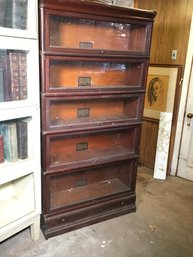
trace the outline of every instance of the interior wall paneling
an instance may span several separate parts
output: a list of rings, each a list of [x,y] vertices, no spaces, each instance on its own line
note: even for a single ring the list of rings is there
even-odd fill
[[[140,146],[139,153],[139,164],[140,164],[152,169],[154,168],[155,159],[157,143],[158,132],[159,124],[159,120],[145,117],[144,116],[141,132]]]
[[[157,15],[154,24],[151,51],[151,55],[150,62],[158,64],[180,64],[184,65],[185,61],[189,31],[191,19],[191,14],[193,10],[193,0],[183,0],[185,1],[177,0],[169,0],[171,1],[163,0],[154,1],[152,0],[135,0],[135,6],[139,8],[150,9],[154,9],[157,11]],[[172,50],[177,50],[177,59],[175,60],[171,59]]]

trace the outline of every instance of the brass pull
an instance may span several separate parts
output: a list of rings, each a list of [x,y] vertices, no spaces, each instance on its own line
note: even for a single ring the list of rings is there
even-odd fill
[[[188,113],[187,116],[187,126],[190,126],[191,119],[193,118],[193,113]]]

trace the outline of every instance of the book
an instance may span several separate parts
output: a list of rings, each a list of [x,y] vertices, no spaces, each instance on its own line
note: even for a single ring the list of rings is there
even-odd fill
[[[8,59],[7,50],[5,50],[1,49],[0,52],[0,101],[10,101],[10,84],[11,86],[10,73],[9,61]]]
[[[13,50],[0,50],[0,102],[7,101],[14,101],[23,100],[27,99],[27,52],[23,51]]]
[[[11,84],[10,87],[10,98],[12,101],[16,101],[20,100],[20,82],[19,65],[19,52],[17,51],[11,50],[7,50],[8,52],[9,64],[10,70],[9,68]]]
[[[2,68],[0,66],[0,102],[4,102],[4,72]]]
[[[16,121],[17,133],[17,141],[18,157],[20,159],[24,159],[28,158],[28,131],[27,122],[19,120],[20,121]]]
[[[6,8],[7,4],[7,0],[0,0],[0,27],[4,27],[5,20]]]
[[[5,26],[9,28],[25,30],[27,27],[27,16],[28,0],[7,0],[6,12],[5,25]]]
[[[19,77],[20,81],[19,92],[19,98],[20,100],[24,100],[27,99],[27,54],[24,50],[23,52],[19,52]]]
[[[4,156],[5,160],[6,160],[10,162],[14,162],[18,160],[18,156],[17,141],[17,134],[16,123],[12,122],[5,122],[7,123],[2,123],[0,126],[0,134],[3,136],[4,140]]]
[[[0,135],[0,163],[3,163],[4,161],[4,142],[3,137],[4,136]]]

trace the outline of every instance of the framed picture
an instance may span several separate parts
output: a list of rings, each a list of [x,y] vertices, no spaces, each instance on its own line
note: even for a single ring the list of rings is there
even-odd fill
[[[145,102],[144,108],[144,112],[143,116],[146,117],[150,118],[159,119],[160,117],[160,112],[168,112],[173,113],[174,105],[176,96],[176,92],[180,89],[176,86],[182,82],[180,82],[181,76],[181,66],[179,65],[160,65],[150,64],[149,67],[148,71],[148,75],[146,87]]]

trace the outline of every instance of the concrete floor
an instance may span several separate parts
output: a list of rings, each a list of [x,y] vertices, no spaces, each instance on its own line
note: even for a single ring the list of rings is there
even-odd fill
[[[31,241],[29,228],[8,239],[0,244],[0,256],[3,257],[89,257],[189,257],[193,256],[193,183],[176,177],[168,177],[166,181],[160,181],[152,179],[151,170],[144,169],[140,168],[138,173],[137,190],[137,212],[110,220],[49,239],[46,241],[41,233],[39,240],[35,242]]]

